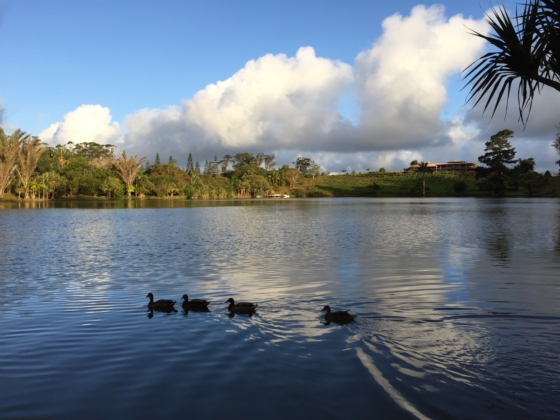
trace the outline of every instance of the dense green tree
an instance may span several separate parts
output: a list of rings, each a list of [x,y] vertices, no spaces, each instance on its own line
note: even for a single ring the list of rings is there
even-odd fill
[[[321,166],[313,161],[312,160],[307,173],[314,179],[316,176],[320,176],[321,172]]]
[[[116,159],[115,163],[118,173],[125,184],[126,188],[127,197],[130,198],[131,194],[134,190],[134,186],[133,185],[140,167],[146,158],[147,157],[143,157],[136,161],[137,155],[132,156],[128,159],[125,151],[123,151],[120,158]],[[172,159],[170,156],[170,160],[172,163]],[[173,163],[170,164],[173,166]]]
[[[381,167],[383,168],[380,168],[378,172],[381,173],[385,173],[386,172],[385,168]],[[344,170],[343,172],[345,172]]]
[[[194,172],[197,175],[201,175],[201,171],[200,168],[199,163],[197,160]]]
[[[75,144],[72,151],[72,155],[78,157],[83,157],[95,166],[105,169],[111,168],[114,158],[114,150],[116,146],[108,144],[101,144],[94,142],[84,142]]]
[[[289,168],[285,173],[284,175],[290,187],[293,187],[298,179],[301,177],[302,173],[299,169]]]
[[[195,169],[193,164],[193,160],[192,153],[189,153],[187,163],[186,172],[189,173],[193,173]]]
[[[161,163],[161,162],[160,158],[159,153],[156,153],[155,161],[155,165],[160,165]]]
[[[240,179],[235,182],[237,192],[242,196],[254,196],[263,194],[270,189],[270,185],[266,179],[266,178],[260,175],[250,174],[246,174]],[[256,163],[252,165],[256,165]]]
[[[560,155],[560,124],[556,125],[557,131],[556,137],[552,145]],[[560,165],[560,160],[556,161],[557,166],[558,165]]]
[[[499,132],[492,136],[489,142],[485,142],[485,154],[477,158],[485,167],[479,166],[476,170],[476,178],[485,180],[482,184],[483,188],[489,190],[491,195],[504,193],[506,188],[506,181],[508,181],[510,169],[507,165],[510,165],[516,162],[515,157],[516,152],[508,140],[513,137],[514,131],[506,129]]]
[[[29,198],[30,188],[30,183],[35,172],[38,160],[45,149],[38,137],[27,137],[20,141],[20,146],[18,150],[18,155],[16,171],[23,189],[24,198]]]
[[[298,157],[295,162],[292,163],[296,166],[294,167],[299,170],[304,176],[306,175],[311,164],[311,159],[309,158],[302,157]]]
[[[496,7],[486,19],[494,32],[486,36],[475,31],[470,33],[485,40],[495,49],[485,54],[469,66],[466,73],[467,84],[471,86],[468,100],[476,99],[475,107],[482,99],[485,103],[485,111],[495,98],[492,116],[503,98],[507,103],[511,89],[517,83],[518,108],[520,119],[525,122],[525,114],[529,115],[534,95],[546,85],[560,92],[560,0],[526,0],[522,13],[517,11],[513,21],[503,6]]]
[[[242,152],[244,153],[237,153],[232,159],[233,163],[233,167],[237,169],[239,167],[250,164],[255,163],[256,163],[256,160],[253,154],[246,152]]]
[[[240,178],[246,175],[257,175],[266,176],[267,172],[263,168],[259,167],[256,163],[252,163],[244,165],[238,167],[231,173],[230,173],[232,178]]]
[[[3,130],[0,126],[0,197],[1,199],[13,179],[17,164],[18,153],[21,142],[28,139],[31,136],[20,130],[16,130],[8,137]]]

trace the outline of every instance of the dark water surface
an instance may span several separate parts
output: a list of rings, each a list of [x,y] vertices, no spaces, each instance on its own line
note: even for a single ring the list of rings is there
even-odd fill
[[[554,199],[329,199],[140,203],[127,210],[121,203],[2,204],[0,220],[0,418],[84,419],[109,418],[163,418],[170,416],[246,419],[321,418],[359,419],[382,418],[458,418],[481,419],[560,418],[560,200]],[[169,313],[148,313],[146,294],[178,300],[183,295],[211,300],[210,312]],[[324,304],[359,315],[355,322],[347,325],[323,324],[320,311]],[[229,297],[259,303],[257,314],[228,316],[224,302]]]

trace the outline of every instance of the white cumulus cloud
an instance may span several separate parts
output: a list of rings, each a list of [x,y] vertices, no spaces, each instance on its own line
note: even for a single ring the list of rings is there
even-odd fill
[[[460,15],[446,19],[443,6],[415,6],[409,16],[393,15],[383,21],[383,34],[370,49],[359,54],[356,60],[355,70],[360,93],[361,109],[361,128],[363,140],[376,148],[394,149],[404,147],[422,146],[441,141],[441,137],[446,135],[440,114],[447,104],[446,82],[451,75],[459,73],[472,62],[483,49],[484,41],[467,33],[467,27],[482,33],[487,32],[487,25],[481,20],[466,19]]]
[[[64,115],[62,121],[53,124],[38,135],[40,139],[52,145],[61,144],[65,144],[70,141],[74,143],[91,142],[96,142],[102,144],[116,142],[118,138],[119,122],[112,122],[112,118],[109,109],[100,105],[83,105],[74,110]]]
[[[121,125],[112,121],[109,110],[98,105],[85,105],[66,115],[60,123],[54,124],[42,133],[42,138],[53,143],[84,141],[115,142],[120,129],[123,133],[117,144],[128,152],[153,158],[157,152],[163,160],[170,154],[183,165],[190,151],[198,161],[240,152],[275,152],[280,163],[290,163],[300,154],[323,161],[323,168],[333,171],[349,166],[370,167],[383,166],[387,168],[399,169],[420,156],[427,160],[436,161],[428,152],[449,150],[448,160],[466,158],[455,153],[461,152],[466,141],[457,136],[457,123],[443,120],[441,116],[448,102],[447,84],[450,77],[458,74],[482,53],[484,45],[482,40],[469,34],[467,27],[483,33],[489,31],[483,20],[476,20],[457,15],[447,19],[442,6],[416,6],[407,17],[397,14],[383,20],[383,33],[370,48],[358,54],[353,65],[317,56],[312,47],[301,47],[294,56],[269,54],[251,61],[226,80],[210,84],[179,105],[161,109],[143,109],[125,118]],[[342,110],[349,97],[353,99],[359,118],[347,118]]]

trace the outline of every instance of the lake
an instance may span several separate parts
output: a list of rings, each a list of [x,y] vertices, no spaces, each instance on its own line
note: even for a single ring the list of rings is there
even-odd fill
[[[410,198],[192,201],[0,203],[0,418],[53,419],[141,418],[174,416],[242,419],[263,418],[393,419],[458,418],[471,419],[560,418],[560,199]],[[325,304],[358,315],[354,323],[326,323],[320,311]],[[178,301],[175,313],[148,312],[146,293]],[[259,304],[255,315],[228,314],[225,300],[230,297]],[[210,312],[182,311],[180,297],[210,299]]]

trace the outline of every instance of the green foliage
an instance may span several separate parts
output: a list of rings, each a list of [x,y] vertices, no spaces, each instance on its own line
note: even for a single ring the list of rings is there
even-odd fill
[[[383,168],[380,168],[378,172],[381,173],[385,173],[386,172],[385,168],[381,167]]]
[[[185,195],[188,200],[193,199],[194,196],[196,191],[195,188],[191,185],[185,185],[184,190]]]
[[[484,111],[495,100],[492,117],[496,111],[499,104],[504,97],[507,105],[511,88],[517,85],[519,117],[525,123],[524,112],[530,112],[534,95],[546,85],[560,91],[560,6],[556,0],[526,0],[522,13],[517,12],[512,21],[503,5],[493,9],[487,20],[494,32],[486,35],[471,30],[472,34],[485,40],[494,47],[492,51],[485,54],[468,67],[465,77],[471,88],[468,100],[477,98],[474,107],[482,100],[486,101]]]
[[[255,163],[251,163],[236,167],[235,171],[231,175],[232,178],[240,178],[246,175],[260,175],[266,177],[268,173],[264,169],[260,167]]]
[[[556,137],[552,144],[553,148],[560,154],[560,124],[556,125],[557,131]],[[555,163],[558,165],[560,165],[560,160],[556,161]]]
[[[515,157],[516,152],[509,142],[509,138],[513,137],[514,132],[507,129],[499,132],[491,137],[490,141],[485,143],[485,149],[486,153],[477,159],[487,167],[477,167],[476,174],[477,179],[483,179],[480,184],[481,190],[489,191],[491,195],[497,194],[502,195],[506,189],[506,183],[510,178],[509,174],[510,170],[506,165],[510,165],[516,162]]]
[[[245,152],[243,153],[239,153],[237,154],[232,158],[233,166],[236,169],[242,166],[252,164],[256,164],[256,160],[253,154]]]
[[[192,153],[189,153],[187,163],[186,173],[190,173],[194,172],[194,168],[193,161]]]
[[[125,197],[125,190],[124,186],[122,186],[116,190],[115,193],[114,197],[118,199],[124,199]]]
[[[306,175],[310,167],[312,162],[310,158],[300,157],[298,157],[294,163],[296,169],[300,171],[304,176]]]
[[[76,157],[80,157],[84,158],[91,163],[99,163],[105,161],[111,161],[114,157],[114,150],[116,146],[108,144],[103,145],[95,142],[83,142],[75,145],[73,149],[73,153]]]
[[[313,161],[311,161],[311,163],[307,172],[307,174],[313,178],[320,176],[321,172],[321,166]]]
[[[461,195],[465,193],[467,191],[468,187],[467,183],[463,181],[458,181],[454,183],[453,188],[454,192]]]

